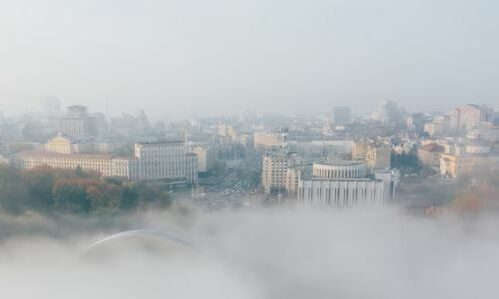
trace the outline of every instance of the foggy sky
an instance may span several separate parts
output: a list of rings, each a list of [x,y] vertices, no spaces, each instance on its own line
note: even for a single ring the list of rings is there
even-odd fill
[[[463,103],[484,103],[496,106],[499,101],[499,42],[497,38],[499,5],[498,1],[423,0],[419,1],[385,0],[322,0],[300,1],[291,0],[253,1],[216,0],[208,1],[178,0],[163,1],[101,0],[72,1],[64,0],[2,0],[0,4],[0,111],[36,110],[38,101],[43,97],[53,95],[60,97],[65,105],[80,103],[88,105],[94,111],[104,111],[106,102],[112,112],[135,111],[143,107],[155,117],[175,117],[230,114],[247,110],[290,112],[319,112],[336,105],[351,105],[356,113],[365,113],[384,98],[393,99],[411,111],[442,110]]]

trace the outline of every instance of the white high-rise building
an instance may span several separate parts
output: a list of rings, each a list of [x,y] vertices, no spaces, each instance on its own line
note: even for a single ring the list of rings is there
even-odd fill
[[[183,142],[157,142],[139,143],[135,144],[135,156],[136,160],[133,163],[135,169],[131,179],[137,179],[141,180],[146,179],[185,179],[191,183],[197,183],[197,171],[198,167],[196,154],[192,153],[191,149]]]

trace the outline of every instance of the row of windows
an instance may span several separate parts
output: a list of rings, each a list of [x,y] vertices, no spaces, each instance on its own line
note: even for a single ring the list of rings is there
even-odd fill
[[[298,191],[299,200],[325,204],[335,206],[342,205],[346,206],[362,204],[382,202],[384,193],[381,186],[369,186],[369,185],[362,188],[320,188],[300,187]]]

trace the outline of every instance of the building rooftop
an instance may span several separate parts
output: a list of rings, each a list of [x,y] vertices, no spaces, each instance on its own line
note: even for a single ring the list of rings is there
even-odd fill
[[[358,166],[363,165],[366,163],[364,161],[360,161],[342,160],[327,160],[329,161],[314,162],[314,164],[318,165],[337,166]]]
[[[64,154],[53,152],[42,150],[29,150],[27,151],[22,151],[18,153],[18,156],[23,157],[35,156],[48,157],[46,158],[53,157],[68,158],[85,159],[89,159],[110,160],[117,157],[115,157],[109,154]]]
[[[161,141],[146,141],[136,142],[136,144],[143,145],[147,145],[164,144],[183,144],[186,142],[183,140],[165,140]]]
[[[336,181],[340,182],[341,181],[360,181],[364,182],[375,181],[382,181],[382,180],[371,177],[351,178],[325,178],[317,177],[303,178],[302,176],[302,180],[305,181]]]
[[[438,144],[434,143],[430,143],[430,144],[423,145],[420,149],[425,151],[432,152],[444,152],[445,150],[446,149],[442,146]]]

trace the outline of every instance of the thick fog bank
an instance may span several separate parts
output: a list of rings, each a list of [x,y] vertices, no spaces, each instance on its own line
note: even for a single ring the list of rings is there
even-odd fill
[[[58,227],[57,221],[47,220],[50,229],[59,230],[55,238],[49,234],[22,234],[18,237],[11,236],[0,245],[0,293],[6,298],[275,298],[496,298],[498,291],[496,278],[499,274],[499,239],[496,234],[499,220],[493,215],[471,217],[448,216],[432,219],[409,216],[397,210],[386,209],[369,211],[335,211],[265,210],[206,213],[190,212],[181,215],[169,213],[152,213],[106,222],[105,229],[99,230],[99,221],[87,225],[86,231],[78,219],[78,229],[66,224],[66,228]],[[121,239],[114,242],[106,254],[97,259],[85,257],[89,245],[112,232],[132,228],[145,228],[174,233],[194,242],[194,249],[170,241],[155,240],[163,245],[160,250],[151,250],[150,240],[135,239],[133,243],[148,246],[131,246],[129,240]],[[29,228],[28,219],[24,219],[24,226]]]

